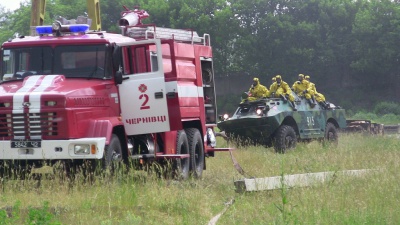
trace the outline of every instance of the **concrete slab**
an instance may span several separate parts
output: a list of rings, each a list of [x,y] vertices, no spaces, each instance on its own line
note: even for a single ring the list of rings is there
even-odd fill
[[[253,178],[247,179],[247,178],[240,180],[234,182],[235,187],[237,192],[254,191],[270,190],[281,189],[282,186],[290,188],[293,187],[304,187],[314,185],[312,184],[327,182],[333,179],[338,175],[351,176],[361,176],[372,171],[372,170],[367,169],[361,170],[353,170],[337,171],[323,172],[313,173],[299,174],[279,176],[263,178]]]

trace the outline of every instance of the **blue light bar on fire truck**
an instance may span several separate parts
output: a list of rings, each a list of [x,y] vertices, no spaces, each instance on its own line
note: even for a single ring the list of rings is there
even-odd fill
[[[56,26],[52,25],[44,26],[38,26],[36,27],[36,31],[39,35],[43,35],[50,34],[54,33],[58,31],[64,32],[75,33],[82,33],[87,31],[88,29],[89,31],[89,25],[85,24],[72,24],[70,25],[61,25]]]

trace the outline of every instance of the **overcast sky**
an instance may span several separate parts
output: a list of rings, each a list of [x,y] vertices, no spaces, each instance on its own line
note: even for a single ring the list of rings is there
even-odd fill
[[[0,0],[0,5],[5,7],[7,9],[14,10],[18,8],[19,8],[20,4],[21,1],[24,1],[22,0]]]

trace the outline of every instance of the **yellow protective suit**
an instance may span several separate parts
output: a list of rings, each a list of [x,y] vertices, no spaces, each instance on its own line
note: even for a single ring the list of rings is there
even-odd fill
[[[295,93],[300,97],[304,97],[303,96],[307,99],[310,99],[312,96],[312,92],[311,94],[308,90],[310,86],[310,82],[304,79],[300,81],[296,81],[293,85],[292,88]],[[304,90],[307,90],[306,94],[305,92],[304,94]]]
[[[256,100],[260,98],[264,98],[268,96],[269,90],[268,92],[268,88],[261,84],[260,83],[258,78],[254,78],[253,80],[253,84],[250,88],[248,92],[248,96],[247,100],[252,101]]]
[[[309,94],[314,95],[315,99],[318,103],[320,102],[324,102],[325,100],[325,98],[323,94],[317,92],[316,88],[314,83],[310,82],[309,83],[308,93],[311,93]]]
[[[285,81],[281,81],[281,83],[279,84],[276,82],[273,83],[270,87],[270,88],[269,92],[268,97],[275,97],[279,97],[288,95],[289,96],[289,100],[292,102],[295,100],[291,90],[289,86]],[[275,95],[273,96],[272,95],[272,93],[275,93]]]
[[[273,83],[277,82],[276,81],[276,78],[274,77],[272,77],[272,82],[270,86],[271,87]]]

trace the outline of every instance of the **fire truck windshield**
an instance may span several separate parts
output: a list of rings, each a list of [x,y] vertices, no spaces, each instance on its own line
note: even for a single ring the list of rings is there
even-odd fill
[[[107,71],[112,67],[107,65],[106,54],[107,49],[105,45],[87,45],[83,46],[79,45],[74,45],[72,46],[57,46],[53,48],[47,46],[43,46],[24,48],[17,48],[3,49],[2,56],[2,69],[0,77],[0,81],[16,80],[25,78],[26,76],[43,75],[55,74],[59,75],[63,75],[67,78],[96,78],[105,79],[110,78],[111,73]]]

